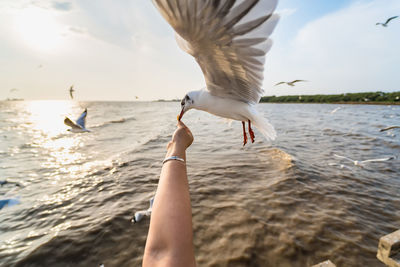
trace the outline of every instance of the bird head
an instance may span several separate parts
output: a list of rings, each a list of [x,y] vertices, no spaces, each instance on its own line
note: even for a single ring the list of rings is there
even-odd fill
[[[185,112],[193,108],[194,108],[195,103],[199,93],[198,91],[194,91],[187,93],[181,102],[181,111],[179,116],[178,118],[179,122],[183,116]]]

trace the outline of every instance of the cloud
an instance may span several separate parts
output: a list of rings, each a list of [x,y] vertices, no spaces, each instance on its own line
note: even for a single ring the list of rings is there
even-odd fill
[[[400,23],[390,25],[386,28],[374,26],[376,22],[385,19],[388,15],[400,13],[400,2],[396,0],[387,0],[383,5],[381,0],[357,2],[345,8],[322,17],[305,25],[291,41],[287,44],[276,43],[269,60],[266,75],[267,79],[266,83],[272,89],[267,94],[324,93],[331,93],[380,90],[389,91],[399,90],[396,71],[400,58],[398,51],[400,44]],[[294,79],[306,79],[312,82],[288,89],[272,87],[274,82],[280,80],[292,80]]]
[[[52,3],[52,7],[57,10],[64,11],[70,11],[72,8],[72,4],[69,2],[65,2],[53,1]]]

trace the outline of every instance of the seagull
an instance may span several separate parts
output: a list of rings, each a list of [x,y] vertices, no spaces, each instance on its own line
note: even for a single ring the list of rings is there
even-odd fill
[[[336,108],[330,112],[330,114],[334,114],[335,113],[342,108],[340,107],[338,107]]]
[[[150,200],[150,204],[148,209],[146,210],[136,212],[134,216],[131,221],[131,222],[136,223],[143,219],[142,218],[146,216],[150,216],[152,211],[153,201],[154,203],[154,198],[153,196]]]
[[[73,99],[73,92],[76,90],[73,89],[74,85],[71,85],[69,89],[69,91],[71,99]]]
[[[71,127],[71,129],[67,129],[70,131],[75,132],[90,132],[89,130],[85,128],[85,122],[87,114],[87,109],[85,109],[79,117],[75,123],[67,117],[64,120],[64,124]]]
[[[380,133],[381,132],[393,129],[400,128],[400,126],[390,126],[382,129],[380,129]]]
[[[11,90],[10,88],[10,93],[18,91],[18,89],[16,88],[12,88]]]
[[[334,155],[335,157],[348,160],[353,162],[353,164],[357,166],[361,166],[361,168],[363,164],[370,162],[381,162],[391,160],[395,158],[392,156],[387,158],[375,159],[364,160],[362,161],[353,160],[349,158],[335,154]]]
[[[12,198],[8,199],[1,199],[0,202],[0,211],[3,207],[8,206],[9,206],[9,207],[20,203],[21,202],[17,199],[15,198]]]
[[[293,87],[294,85],[295,87],[295,83],[300,82],[308,82],[305,80],[294,80],[290,82],[285,82],[283,81],[278,83],[273,86],[275,86],[283,84],[286,84]]]
[[[275,139],[276,133],[272,125],[256,111],[256,106],[263,93],[262,87],[265,57],[272,45],[272,41],[269,37],[278,22],[279,16],[273,14],[277,4],[277,0],[249,0],[243,1],[231,0],[209,1],[183,0],[152,0],[155,6],[164,18],[176,32],[175,37],[178,44],[182,50],[193,56],[199,65],[204,75],[206,87],[200,90],[188,92],[181,101],[181,111],[178,120],[190,109],[202,110],[217,116],[242,122],[243,132],[243,145],[247,144],[247,136],[244,123],[248,122],[248,129],[252,143],[256,139],[250,124],[254,124],[267,139]]]
[[[386,22],[385,23],[381,23],[379,22],[375,24],[377,25],[382,25],[383,27],[387,27],[389,22],[394,19],[398,18],[400,16],[394,16],[389,18],[388,18]]]

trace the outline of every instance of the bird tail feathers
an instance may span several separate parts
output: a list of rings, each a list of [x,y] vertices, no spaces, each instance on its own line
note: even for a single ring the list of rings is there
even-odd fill
[[[267,140],[275,140],[276,136],[276,132],[274,128],[269,122],[267,119],[262,116],[255,110],[253,110],[252,113],[252,117],[251,121],[254,126],[262,133]]]

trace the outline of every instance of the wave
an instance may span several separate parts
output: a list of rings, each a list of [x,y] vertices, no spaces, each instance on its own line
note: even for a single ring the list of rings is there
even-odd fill
[[[130,121],[134,121],[137,119],[134,117],[128,117],[126,118],[122,118],[114,120],[107,121],[99,124],[88,127],[91,129],[96,128],[101,128],[112,124],[123,123]]]
[[[284,170],[289,169],[294,166],[295,161],[293,156],[278,148],[270,148],[266,149],[262,149],[258,151],[257,155],[260,160],[260,161],[264,161],[268,163],[271,163],[280,170]]]

